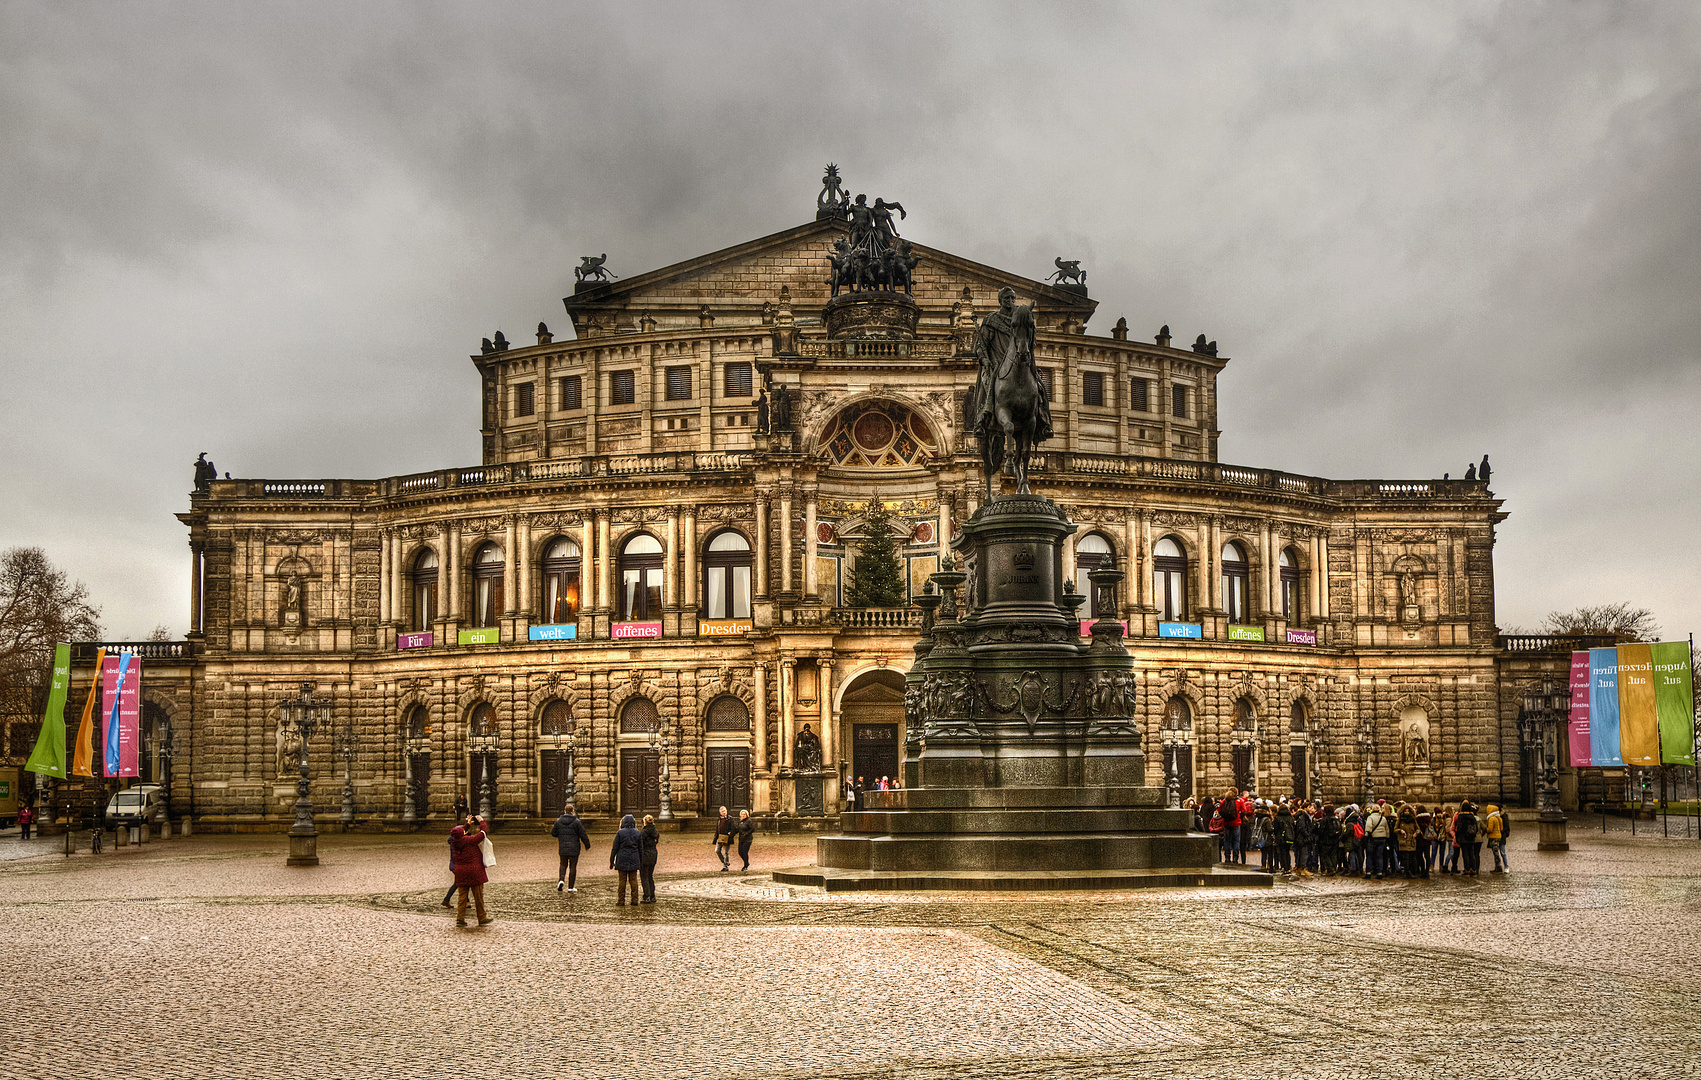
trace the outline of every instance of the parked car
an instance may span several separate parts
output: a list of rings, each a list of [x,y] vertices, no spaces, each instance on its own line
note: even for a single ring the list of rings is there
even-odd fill
[[[135,826],[144,821],[154,824],[163,824],[167,819],[167,810],[164,790],[159,784],[143,784],[117,792],[110,799],[105,812],[107,826]]]

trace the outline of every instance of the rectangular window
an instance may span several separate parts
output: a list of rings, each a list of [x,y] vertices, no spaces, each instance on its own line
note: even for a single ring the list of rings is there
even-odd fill
[[[525,417],[534,415],[536,411],[535,404],[535,383],[529,382],[515,386],[515,415],[519,417]]]
[[[542,621],[551,624],[559,624],[573,621],[577,617],[580,590],[579,571],[576,565],[570,569],[545,571],[544,580],[544,600],[542,612]]]
[[[560,408],[565,411],[570,410],[577,410],[583,408],[581,375],[570,375],[560,378]]]
[[[666,381],[665,396],[668,401],[687,400],[693,397],[692,370],[689,366],[671,366],[666,368],[665,375]]]
[[[1048,402],[1055,402],[1056,398],[1055,394],[1054,369],[1042,367],[1038,369],[1041,382]]]
[[[631,370],[610,372],[610,405],[626,405],[635,403],[635,373]]]
[[[1103,384],[1104,378],[1102,372],[1083,372],[1082,395],[1082,403],[1091,406],[1100,406],[1104,405],[1103,396]]]
[[[753,365],[746,362],[729,363],[724,366],[723,375],[724,396],[728,398],[753,397]]]
[[[1130,379],[1129,410],[1137,412],[1149,412],[1149,384],[1147,378],[1135,376]]]
[[[1173,405],[1172,412],[1175,417],[1185,419],[1188,415],[1188,403],[1187,388],[1179,385],[1172,386]]]

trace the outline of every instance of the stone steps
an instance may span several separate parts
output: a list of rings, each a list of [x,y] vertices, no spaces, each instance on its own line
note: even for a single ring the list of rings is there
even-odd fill
[[[773,879],[779,883],[822,888],[828,892],[887,891],[1016,891],[1121,890],[1156,887],[1271,886],[1273,876],[1255,869],[1234,869],[1218,866],[1194,868],[1140,868],[1117,870],[936,870],[883,872],[804,866],[773,871]]]

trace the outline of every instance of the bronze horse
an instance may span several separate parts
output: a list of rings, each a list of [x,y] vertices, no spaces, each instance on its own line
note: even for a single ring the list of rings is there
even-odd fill
[[[973,350],[981,367],[974,393],[975,432],[980,445],[989,502],[994,496],[993,477],[998,471],[1017,480],[1017,494],[1030,494],[1026,468],[1033,448],[1053,435],[1047,399],[1034,359],[1035,327],[1031,305],[1016,306],[1013,290],[1006,288],[1000,292],[1000,308],[978,326]]]

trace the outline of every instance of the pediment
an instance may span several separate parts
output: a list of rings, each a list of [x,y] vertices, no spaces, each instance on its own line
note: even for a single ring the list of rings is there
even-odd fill
[[[764,305],[778,305],[783,287],[788,291],[794,316],[801,322],[811,321],[830,298],[827,254],[845,226],[835,221],[816,221],[631,277],[579,290],[562,302],[578,328],[593,318],[605,329],[637,329],[646,313],[666,329],[697,320],[705,307],[713,318],[743,323],[763,314]],[[1006,285],[1015,289],[1022,301],[1035,303],[1037,314],[1068,314],[1085,323],[1097,302],[1055,286],[916,243],[913,250],[922,259],[916,270],[913,297],[926,313],[947,316],[967,291],[976,311],[987,312],[997,307],[997,292]]]

